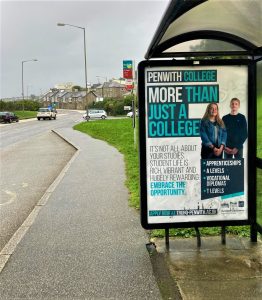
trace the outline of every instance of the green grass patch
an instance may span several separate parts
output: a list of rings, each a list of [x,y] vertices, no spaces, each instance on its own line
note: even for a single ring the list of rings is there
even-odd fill
[[[261,225],[259,226],[262,226],[262,169],[257,169],[257,223]]]
[[[132,119],[117,119],[113,120],[104,120],[92,122],[85,122],[75,125],[74,128],[93,137],[107,142],[119,150],[124,156],[126,167],[126,177],[127,175],[126,185],[130,192],[130,197],[129,202],[132,207],[139,209],[139,175],[138,152],[138,146],[134,147],[134,131],[132,127]],[[186,238],[195,236],[195,230],[192,228],[183,228],[181,229],[170,229],[170,236],[177,237],[182,237]],[[233,234],[248,237],[250,234],[249,226],[227,226],[226,230],[228,234]],[[221,227],[205,227],[199,228],[201,236],[210,236],[219,235],[221,232]],[[152,237],[164,237],[166,232],[162,229],[160,230],[153,230],[149,232]]]
[[[257,157],[258,157],[262,158],[262,95],[257,101]]]
[[[173,237],[180,237],[187,238],[196,237],[196,233],[194,228],[181,228],[175,229],[173,228],[169,230],[169,235]],[[226,229],[226,233],[243,237],[249,237],[250,235],[250,230],[249,226],[227,226]],[[201,236],[216,236],[221,234],[221,227],[200,227],[199,230]],[[151,237],[156,237],[161,238],[165,237],[165,230],[163,229],[158,229],[156,230],[152,230],[150,233]]]
[[[126,167],[126,185],[130,193],[130,205],[138,209],[139,207],[139,177],[138,154],[138,145],[134,146],[134,130],[132,126],[132,119],[117,119],[113,120],[100,120],[93,122],[85,122],[74,126],[74,129],[78,130],[91,136],[97,139],[100,139],[105,141],[119,150],[124,156]]]
[[[37,112],[38,111],[15,111],[14,113],[18,116],[21,121],[23,119],[36,118]]]

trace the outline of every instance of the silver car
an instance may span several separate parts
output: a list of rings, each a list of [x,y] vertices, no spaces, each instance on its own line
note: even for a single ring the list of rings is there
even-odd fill
[[[86,112],[83,117],[83,118],[87,120],[92,119],[105,119],[107,118],[107,114],[105,110],[95,109],[89,109],[88,111],[88,115]]]

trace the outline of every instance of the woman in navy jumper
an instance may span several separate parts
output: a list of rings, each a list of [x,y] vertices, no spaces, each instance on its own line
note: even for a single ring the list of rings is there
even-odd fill
[[[219,115],[219,111],[217,103],[210,103],[207,107],[204,115],[201,121],[200,130],[200,134],[202,142],[201,155],[202,159],[222,158],[223,151],[226,144],[227,134],[225,126]]]
[[[247,127],[247,122],[245,116],[238,112],[240,105],[240,100],[236,98],[232,98],[230,104],[231,112],[222,118],[226,127],[228,136],[227,137],[227,144],[224,151],[225,155],[225,158],[229,158],[229,159],[233,158],[233,154],[236,159],[244,157],[243,156],[243,145],[248,136]]]

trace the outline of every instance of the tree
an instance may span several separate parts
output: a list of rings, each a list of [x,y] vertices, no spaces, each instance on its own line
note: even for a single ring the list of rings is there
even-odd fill
[[[82,90],[81,86],[75,85],[76,86],[72,86],[72,91],[81,91]]]
[[[202,39],[199,44],[190,46],[190,52],[218,52],[229,51],[227,52],[234,51],[239,51],[244,50],[242,48],[230,43],[218,40],[210,39]],[[216,56],[196,57],[193,58],[197,59],[210,59],[223,58],[228,59],[232,58],[236,59],[241,58],[245,58],[245,56],[232,56],[229,55],[225,56]]]

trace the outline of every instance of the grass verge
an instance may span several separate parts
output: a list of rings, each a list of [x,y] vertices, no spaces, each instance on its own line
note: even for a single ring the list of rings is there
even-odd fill
[[[138,154],[138,145],[134,146],[134,131],[132,127],[132,119],[118,119],[114,120],[104,120],[92,122],[85,122],[74,126],[74,129],[78,130],[87,134],[95,138],[100,139],[106,141],[113,146],[119,150],[124,156],[126,167],[126,173],[127,177],[126,181],[126,185],[130,193],[130,205],[138,209],[139,207],[139,177]]]
[[[15,111],[14,113],[18,116],[20,120],[32,118],[36,118],[37,112],[38,111]]]
[[[129,201],[131,206],[139,209],[139,175],[138,152],[138,147],[134,145],[134,132],[132,126],[132,119],[116,119],[114,120],[110,120],[90,122],[85,122],[75,125],[74,129],[78,130],[91,136],[94,138],[106,141],[111,145],[118,149],[124,156],[126,167],[126,173],[127,177],[126,184],[130,192],[130,197]],[[250,234],[249,226],[226,226],[227,233],[248,237]],[[182,229],[170,229],[170,236],[184,237],[186,238],[195,236],[195,230],[192,228],[186,228]],[[202,236],[219,235],[221,231],[221,227],[204,227],[199,229]],[[151,230],[151,236],[158,237],[164,237],[165,234],[164,230]],[[260,192],[258,191],[260,199],[258,211],[262,212],[261,202],[262,204],[262,190],[260,187]],[[262,171],[261,173],[261,181],[262,183]]]

